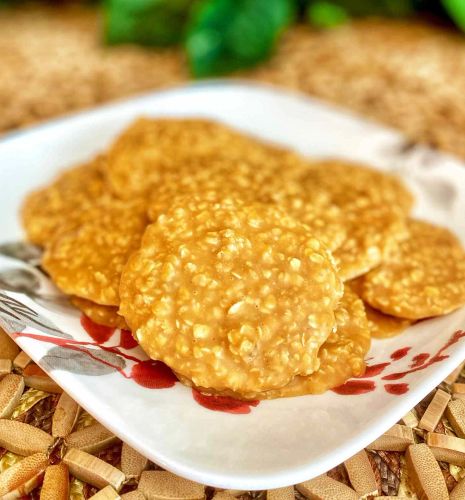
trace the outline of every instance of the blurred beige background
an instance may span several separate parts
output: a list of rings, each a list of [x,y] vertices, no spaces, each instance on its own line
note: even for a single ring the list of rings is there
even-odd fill
[[[415,140],[423,141],[465,157],[465,37],[452,30],[421,21],[384,20],[359,20],[328,31],[317,31],[307,26],[295,26],[285,35],[272,59],[258,67],[237,76],[262,80],[305,92],[332,101],[399,128]],[[150,49],[134,46],[105,47],[101,42],[101,21],[97,10],[90,7],[75,6],[61,7],[32,6],[0,11],[0,130],[4,132],[58,115],[136,93],[180,83],[189,78],[184,56],[179,49]]]

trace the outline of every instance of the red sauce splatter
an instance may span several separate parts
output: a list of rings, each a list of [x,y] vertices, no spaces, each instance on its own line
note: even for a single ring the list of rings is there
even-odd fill
[[[391,355],[391,359],[396,360],[402,359],[402,358],[406,356],[411,349],[411,347],[405,347],[400,349],[399,349],[392,353]]]
[[[251,412],[250,406],[258,406],[259,402],[258,400],[244,401],[225,396],[210,395],[204,394],[195,389],[192,389],[192,394],[195,401],[200,405],[208,409],[215,411],[220,411],[235,414],[247,414]]]
[[[82,348],[82,346],[88,346],[86,345],[96,346],[97,344],[89,342],[80,342],[73,339],[69,339],[53,337],[29,333],[20,332],[16,332],[13,337],[25,337],[34,339],[39,341],[46,342],[68,349],[80,352],[103,364],[112,368],[121,373],[124,377],[128,378],[128,376],[117,366],[94,355],[91,350]],[[124,357],[123,353],[120,353],[117,349],[101,346],[101,349],[117,353]],[[130,356],[126,356],[127,358],[131,358]],[[135,359],[138,361],[135,357],[131,359]]]
[[[114,329],[95,324],[89,318],[82,316],[81,323],[87,332],[96,342],[81,342],[76,340],[22,332],[15,333],[13,337],[25,336],[43,342],[48,342],[72,350],[82,352],[96,361],[111,367],[126,378],[130,378],[142,386],[155,389],[172,387],[176,383],[177,379],[173,372],[161,362],[150,360],[144,361],[121,351],[116,347],[98,345],[107,341],[114,334]],[[193,389],[193,396],[196,402],[208,409],[238,414],[250,413],[250,406],[257,406],[260,401],[242,401],[225,396],[205,395]],[[391,374],[384,376],[382,380],[396,380],[402,378],[406,375],[426,368],[449,357],[443,352],[465,336],[465,331],[459,330],[453,334],[449,340],[435,355],[428,359],[427,353],[422,353],[414,357],[410,370]],[[82,348],[82,346],[97,346],[104,350],[115,353],[124,358],[135,362],[130,374],[126,374],[122,369],[115,365],[94,355],[91,350]],[[373,380],[349,380],[344,384],[331,390],[336,393],[342,395],[357,395],[374,391],[376,386]],[[385,384],[384,388],[388,393],[398,395],[406,393],[408,389],[408,384]],[[135,344],[129,331],[122,330],[119,347],[130,349]],[[390,363],[381,363],[368,368],[363,378],[378,375],[387,367]],[[396,351],[390,357],[395,360],[403,358],[411,348],[407,347]],[[37,367],[37,374],[43,373],[41,369]],[[36,369],[31,367],[31,373]]]
[[[152,389],[160,389],[173,387],[178,380],[175,375],[169,367],[160,361],[146,360],[135,364],[132,368],[130,376],[135,382],[144,387]]]
[[[436,363],[448,358],[450,356],[442,353],[447,349],[458,342],[461,338],[465,337],[465,331],[459,330],[453,334],[449,340],[435,355],[431,357],[425,362],[419,366],[412,367],[408,370],[401,372],[394,373],[384,376],[382,380],[397,380],[402,378],[411,373],[423,370]]]
[[[111,352],[136,363],[133,367],[129,375],[123,371],[120,367],[93,354],[92,350],[83,348],[83,346],[97,346],[98,344],[87,342],[81,342],[71,339],[59,338],[29,333],[15,333],[16,337],[23,336],[44,342],[48,342],[70,350],[82,352],[96,361],[112,368],[117,371],[124,377],[128,379],[132,379],[138,384],[147,388],[158,389],[171,387],[178,381],[174,374],[167,366],[160,362],[151,360],[141,360],[120,351],[116,348],[112,347],[98,346],[102,349]]]
[[[390,394],[397,395],[401,395],[406,393],[409,389],[409,385],[405,383],[400,383],[398,384],[385,384],[384,387],[386,391]]]
[[[108,341],[114,333],[115,329],[107,326],[100,325],[92,321],[88,316],[82,315],[80,320],[81,324],[84,329],[92,339],[98,343],[104,343]]]
[[[427,353],[420,353],[412,358],[412,362],[410,366],[410,368],[415,368],[420,366],[424,364],[429,357],[429,354]]]
[[[366,393],[374,391],[376,387],[375,382],[370,380],[348,380],[347,382],[340,386],[330,389],[334,392],[341,395],[357,395]]]
[[[370,378],[378,375],[383,372],[385,368],[391,364],[390,362],[385,362],[387,363],[382,363],[370,366],[367,366],[364,374],[357,378]]]
[[[119,347],[121,347],[128,350],[135,348],[138,344],[137,340],[135,339],[130,331],[125,330],[121,330],[120,337],[120,342]]]
[[[36,334],[20,332],[19,334],[18,332],[13,335],[17,337],[21,336],[31,338],[43,342],[48,342],[62,347],[71,349],[73,345],[74,346],[94,346],[98,347],[102,350],[114,353],[126,359],[131,361],[138,362],[143,361],[136,357],[130,355],[121,351],[117,347],[107,346],[101,345],[95,342],[91,342],[79,341],[72,339],[63,339]],[[78,348],[73,350],[79,350]],[[86,352],[84,349],[82,352]]]

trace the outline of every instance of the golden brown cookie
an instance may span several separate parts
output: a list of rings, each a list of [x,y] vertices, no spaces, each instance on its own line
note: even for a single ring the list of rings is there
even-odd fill
[[[372,338],[389,338],[397,335],[401,333],[414,323],[412,320],[397,317],[385,314],[371,307],[368,303],[364,302],[364,304],[370,332]],[[349,285],[359,296],[362,294],[363,282],[364,277],[362,276],[358,278],[350,281],[345,284],[346,289]]]
[[[22,206],[21,213],[22,221],[28,240],[40,246],[46,246],[60,230],[64,230],[74,225],[79,214],[93,205],[104,194],[104,183],[102,173],[103,158],[99,157],[87,164],[72,168],[64,172],[53,182],[47,186],[31,193],[27,196]]]
[[[196,385],[221,390],[227,389],[241,393],[266,390],[283,386],[296,375],[312,373],[318,366],[317,352],[335,325],[334,310],[342,293],[342,285],[336,273],[330,254],[318,240],[309,236],[308,229],[275,205],[247,204],[224,198],[216,202],[204,201],[201,197],[189,196],[179,200],[146,229],[140,249],[132,255],[123,272],[120,289],[121,303],[120,310],[138,341],[150,357],[161,360]]]
[[[276,165],[284,170],[290,168],[296,155],[286,150],[264,143],[240,133],[220,123],[204,119],[176,119],[172,118],[150,119],[144,118],[136,121],[120,135],[109,151],[106,173],[112,191],[120,198],[127,199],[136,196],[149,196],[154,188],[162,183],[164,174],[171,171],[177,172],[184,162],[201,158],[226,159],[237,161],[246,160],[258,169],[270,168]],[[203,169],[206,164],[199,164]],[[192,162],[191,167],[196,165]]]
[[[420,220],[409,220],[408,225],[410,236],[402,242],[388,260],[364,277],[362,292],[364,300],[376,309],[393,316],[415,320],[449,313],[465,304],[465,252],[457,238],[448,230]]]
[[[344,214],[331,200],[330,196],[324,190],[312,189],[307,189],[293,173],[289,175],[275,175],[260,184],[257,190],[257,196],[260,201],[276,204],[288,211],[289,214],[301,222],[307,225],[314,236],[321,241],[332,251],[340,247],[346,238],[346,226]],[[311,165],[302,163],[301,170],[306,170]]]
[[[131,253],[137,249],[148,220],[146,214],[145,203],[139,201],[127,202],[106,197],[92,208],[82,214],[79,227],[61,233],[47,248],[41,263],[59,289],[67,294],[81,297],[101,305],[119,306],[118,288],[122,270]]]
[[[297,377],[286,386],[274,392],[266,394],[266,398],[285,397],[307,394],[319,394],[344,383],[350,378],[362,375],[365,369],[365,356],[370,348],[371,338],[363,303],[360,299],[349,287],[345,287],[342,299],[335,312],[337,327],[336,331],[331,334],[321,348],[318,355],[320,367],[315,373],[306,377]]]
[[[171,206],[173,198],[181,194],[200,194],[206,198],[210,192],[215,196],[233,197],[248,202],[258,201],[279,205],[300,222],[307,224],[312,235],[323,242],[331,250],[335,250],[344,240],[346,232],[341,210],[330,202],[329,196],[322,191],[305,192],[294,177],[293,172],[282,173],[270,167],[260,168],[246,160],[239,161],[228,158],[195,158],[184,162],[176,172],[165,173],[159,185],[153,189],[149,206],[149,215],[152,221]]]
[[[385,314],[371,307],[368,303],[364,303],[370,331],[372,338],[379,338],[377,339],[389,338],[400,334],[413,324],[412,320],[397,317]]]
[[[337,328],[328,338],[321,348],[318,354],[320,365],[319,369],[309,376],[297,376],[286,386],[274,390],[243,394],[228,392],[222,394],[247,399],[269,399],[322,393],[329,389],[345,383],[349,378],[363,375],[365,368],[365,356],[369,350],[371,342],[371,338],[363,303],[350,287],[345,287],[343,296],[335,312]],[[181,382],[191,386],[190,381],[180,376]],[[208,389],[199,388],[203,392],[212,392]]]
[[[200,157],[194,157],[184,161],[176,171],[167,171],[160,177],[161,181],[152,191],[149,198],[149,216],[152,221],[156,220],[159,215],[171,207],[174,197],[186,195],[201,195],[205,198],[212,196],[214,200],[219,197],[232,198],[237,198],[244,201],[256,201],[258,197],[257,193],[260,186],[265,183],[269,183],[272,177],[267,169],[257,169],[256,165],[245,160],[239,161],[230,158]]]
[[[353,207],[358,208],[368,205],[389,205],[399,208],[404,214],[409,215],[414,202],[413,196],[405,186],[400,178],[392,174],[363,165],[343,160],[328,160],[313,162],[313,167],[306,172],[302,182],[319,186],[330,194],[335,203],[347,209]]]
[[[346,238],[334,252],[334,257],[338,265],[340,275],[343,280],[352,279],[364,274],[384,261],[387,257],[407,235],[407,231],[404,217],[400,212],[382,205],[375,205],[352,212],[348,210],[345,214]]]
[[[129,329],[123,317],[118,314],[118,308],[113,306],[104,306],[82,298],[74,296],[70,298],[70,302],[95,323],[113,328],[128,330]]]
[[[334,251],[334,256],[339,266],[341,276],[345,281],[361,275],[380,264],[386,257],[407,234],[405,224],[405,213],[409,211],[412,204],[412,196],[396,177],[365,167],[338,161],[320,162],[309,170],[301,180],[306,189],[320,189],[329,194],[332,202],[343,211],[346,230],[346,240]]]

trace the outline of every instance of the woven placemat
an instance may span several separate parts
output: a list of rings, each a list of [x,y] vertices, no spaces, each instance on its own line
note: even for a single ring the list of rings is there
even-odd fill
[[[305,497],[330,499],[391,497],[402,498],[444,498],[444,488],[453,492],[451,498],[465,498],[465,432],[465,373],[460,366],[446,381],[406,415],[401,422],[368,448],[316,480],[282,490],[263,492],[218,491],[197,486],[163,472],[122,443],[66,398],[52,381],[32,367],[29,358],[14,350],[7,355],[0,351],[0,405],[11,405],[2,416],[55,435],[53,425],[64,406],[80,415],[77,422],[67,421],[62,435],[45,442],[50,464],[68,462],[73,472],[70,477],[70,497],[74,499],[91,498],[107,483],[111,484],[96,499],[118,498],[117,488],[125,499],[155,498],[189,500],[203,497],[288,499]],[[317,32],[302,26],[294,28],[285,36],[275,56],[261,67],[239,75],[303,91],[340,104],[403,130],[414,141],[422,141],[465,157],[465,39],[443,28],[415,22],[364,20],[327,32]],[[183,54],[175,49],[156,51],[133,47],[104,48],[100,42],[100,21],[96,10],[80,7],[33,7],[0,12],[0,131],[7,132],[48,118],[149,89],[161,88],[185,81],[188,76]],[[27,444],[30,427],[21,427],[20,432],[0,447],[0,499],[5,482],[33,498],[65,499],[62,494],[65,478],[60,467],[48,469],[41,489],[46,463],[34,463],[30,473],[16,447],[22,435]],[[80,452],[92,455],[67,455],[70,448],[81,448]],[[93,455],[102,461],[84,466]],[[104,469],[104,462],[115,468]]]

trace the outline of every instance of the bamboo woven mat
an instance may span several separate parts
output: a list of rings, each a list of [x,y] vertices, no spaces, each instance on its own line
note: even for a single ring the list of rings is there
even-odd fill
[[[37,428],[55,436],[54,427],[62,425],[61,436],[55,439],[48,459],[54,464],[77,461],[80,465],[93,456],[103,461],[90,462],[93,476],[88,466],[78,471],[76,464],[69,479],[69,496],[73,499],[107,499],[120,498],[115,491],[123,483],[120,493],[124,499],[196,500],[204,497],[282,500],[297,498],[347,499],[356,498],[443,498],[444,487],[457,499],[465,499],[465,406],[465,371],[460,367],[384,436],[351,459],[316,480],[280,490],[264,492],[217,491],[190,483],[163,472],[122,443],[60,393],[60,389],[11,346],[6,352],[6,336],[0,332],[0,410],[9,404],[8,412],[1,414],[22,424],[15,438],[3,443],[0,430],[0,478],[0,499],[5,485],[33,498],[54,499],[66,498],[67,471],[62,465],[48,470],[43,480],[44,463],[16,453],[19,440],[27,441]],[[419,23],[369,20],[357,22],[329,32],[315,32],[306,27],[296,27],[285,36],[275,56],[261,67],[240,75],[303,91],[350,108],[402,130],[414,141],[424,141],[465,158],[465,39],[442,28]],[[184,57],[178,50],[151,51],[136,47],[103,48],[99,38],[99,18],[94,10],[75,7],[56,9],[32,7],[24,9],[0,12],[0,131],[6,132],[58,115],[145,90],[165,87],[188,80]],[[91,455],[65,458],[69,443],[74,441],[74,446]],[[62,423],[56,409],[65,407],[72,416]],[[106,483],[112,485],[95,497]],[[34,462],[29,469],[23,459]],[[80,413],[76,423],[71,417]],[[114,467],[106,470],[103,462]]]

